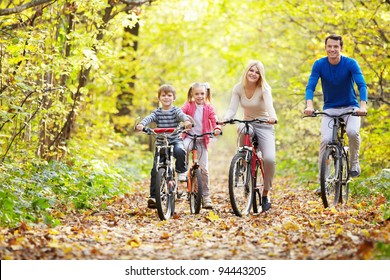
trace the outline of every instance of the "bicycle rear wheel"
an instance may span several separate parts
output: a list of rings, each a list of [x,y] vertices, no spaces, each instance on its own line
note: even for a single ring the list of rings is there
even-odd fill
[[[192,171],[191,169],[190,186],[189,201],[191,214],[197,214],[200,212],[202,200],[202,184],[201,173],[200,169],[193,169]]]
[[[325,208],[337,205],[340,196],[341,176],[341,164],[338,155],[338,151],[336,147],[327,147],[325,152],[322,157],[320,174],[321,194],[322,201]]]
[[[254,192],[253,191],[253,182],[251,174],[251,165],[245,159],[245,153],[237,153],[232,159],[229,171],[229,191],[230,201],[235,215],[239,216],[248,215],[250,211],[252,205]]]
[[[170,192],[170,188],[169,183],[166,176],[166,169],[161,167],[158,171],[156,179],[156,206],[159,218],[162,220],[166,220],[170,218],[173,213],[174,209],[172,204],[174,203],[173,199],[174,199],[172,192]]]
[[[349,174],[349,168],[348,159],[349,157],[348,152],[344,152],[342,156],[342,172],[341,170],[342,176],[342,183],[340,187],[340,195],[339,202],[345,204],[347,203],[349,194],[349,179],[350,181]]]

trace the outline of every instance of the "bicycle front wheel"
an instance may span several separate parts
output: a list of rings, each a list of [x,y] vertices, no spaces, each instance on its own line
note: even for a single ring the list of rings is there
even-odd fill
[[[253,182],[251,174],[251,165],[245,159],[245,153],[237,153],[232,159],[229,171],[229,191],[230,201],[235,215],[240,216],[248,215],[250,211],[252,205],[254,192],[253,189]]]
[[[349,192],[349,179],[350,181],[349,174],[349,168],[348,159],[349,157],[348,152],[344,152],[342,156],[342,172],[341,170],[342,176],[342,183],[340,187],[340,195],[339,202],[345,204],[347,203]]]
[[[202,199],[202,189],[201,170],[199,169],[193,169],[192,171],[191,169],[190,186],[189,201],[191,214],[197,214],[200,212]]]
[[[327,147],[325,152],[322,157],[320,173],[321,195],[322,200],[325,208],[337,205],[340,196],[341,176],[341,165],[340,160],[338,155],[338,151],[336,147]]]
[[[162,220],[166,220],[170,218],[172,214],[173,208],[173,195],[170,191],[169,181],[167,180],[166,173],[166,169],[161,167],[158,171],[156,179],[156,206],[159,218]]]

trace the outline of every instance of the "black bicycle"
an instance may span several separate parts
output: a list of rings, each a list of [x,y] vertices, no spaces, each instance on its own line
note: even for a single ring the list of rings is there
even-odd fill
[[[320,180],[321,196],[324,207],[335,206],[339,203],[347,203],[349,192],[350,172],[350,168],[348,147],[345,144],[346,123],[342,117],[347,115],[360,116],[354,111],[353,110],[337,115],[331,115],[325,112],[314,111],[312,115],[303,117],[315,117],[319,115],[325,115],[333,119],[332,123],[332,140],[327,144],[326,149],[321,159],[320,166]]]
[[[152,129],[148,127],[144,127],[143,130],[146,133],[155,137],[157,141],[156,148],[155,164],[157,173],[156,180],[156,206],[159,218],[162,220],[167,220],[174,216],[176,196],[178,195],[177,186],[178,186],[175,169],[173,152],[174,146],[169,143],[168,139],[171,134],[182,133],[185,129],[184,127],[170,128],[156,128]]]

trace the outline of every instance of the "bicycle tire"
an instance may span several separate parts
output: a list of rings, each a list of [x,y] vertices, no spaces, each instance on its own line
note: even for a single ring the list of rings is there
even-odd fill
[[[229,170],[229,194],[231,205],[235,214],[240,217],[244,216],[249,214],[252,206],[254,193],[253,182],[251,174],[251,164],[245,160],[245,153],[237,153],[233,158]]]
[[[254,182],[255,190],[253,198],[253,212],[255,213],[259,213],[259,208],[258,206],[262,207],[262,194],[264,187],[264,183],[263,176],[260,167],[257,167],[255,173],[256,178],[256,182]],[[259,171],[260,169],[260,172],[257,171]]]
[[[191,214],[199,214],[201,208],[202,198],[202,183],[201,170],[199,169],[193,169],[191,170],[190,189],[189,198],[190,210]]]
[[[321,191],[321,197],[325,208],[337,205],[340,196],[341,176],[341,165],[338,154],[339,152],[336,147],[331,146],[326,148],[321,161],[320,177]]]
[[[349,154],[347,151],[342,154],[342,167],[341,165],[342,171],[341,169],[342,175],[342,183],[340,187],[340,195],[339,202],[343,204],[346,204],[348,200],[349,192],[349,166],[348,162]]]
[[[160,220],[169,220],[172,214],[172,199],[173,195],[174,194],[170,193],[169,187],[169,183],[167,180],[166,173],[166,169],[161,167],[158,171],[156,178],[156,183],[157,181],[156,188],[156,206],[158,214]]]

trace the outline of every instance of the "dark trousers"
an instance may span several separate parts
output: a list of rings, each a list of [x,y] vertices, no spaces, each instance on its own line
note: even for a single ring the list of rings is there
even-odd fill
[[[173,151],[173,155],[176,160],[175,165],[175,171],[178,173],[183,173],[187,171],[186,155],[186,151],[184,147],[182,139],[177,141],[169,143],[174,147]],[[156,188],[156,180],[157,174],[156,165],[157,155],[156,152],[154,156],[153,167],[151,171],[150,190],[150,197],[151,197],[155,198]],[[160,157],[160,162],[166,159]]]

